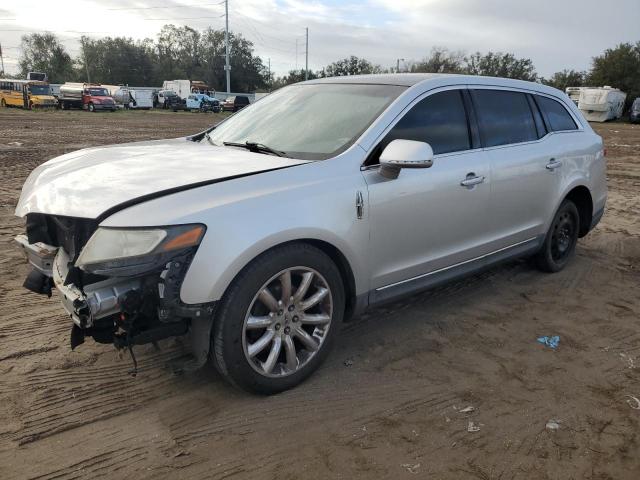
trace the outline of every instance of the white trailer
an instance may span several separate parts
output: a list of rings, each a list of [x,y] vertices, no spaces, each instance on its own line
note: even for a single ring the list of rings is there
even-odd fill
[[[186,99],[191,93],[191,80],[168,80],[163,82],[162,90],[169,90],[174,92],[182,99]]]
[[[605,122],[609,120],[613,120],[621,117],[623,112],[626,94],[618,89],[607,86],[602,87],[591,87],[583,88],[580,92],[578,107],[588,121],[597,122]]]
[[[576,105],[578,105],[581,91],[581,90],[586,87],[566,87],[565,92]]]

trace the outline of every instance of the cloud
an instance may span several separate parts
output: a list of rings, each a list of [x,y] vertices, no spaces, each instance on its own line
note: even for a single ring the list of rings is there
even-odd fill
[[[396,58],[421,59],[435,46],[444,46],[454,50],[506,51],[532,58],[539,73],[546,75],[565,68],[588,69],[592,57],[622,41],[638,41],[639,0],[619,0],[611,8],[599,0],[538,0],[534,3],[509,0],[253,0],[230,0],[230,28],[253,42],[257,53],[265,60],[271,59],[272,68],[279,74],[304,65],[305,27],[309,28],[309,67],[316,70],[333,61],[354,54],[385,66],[395,65]],[[148,0],[60,0],[53,9],[49,0],[30,0],[28,8],[15,3],[0,10],[0,41],[5,49],[5,59],[8,69],[17,62],[21,34],[49,30],[59,35],[72,54],[78,54],[81,31],[90,36],[122,35],[137,38],[154,38],[164,23],[185,24],[201,30],[209,26],[218,29],[224,28],[224,5],[214,5],[218,0]],[[120,7],[172,6],[177,7],[134,10],[111,10]],[[1,18],[16,18],[8,22]]]

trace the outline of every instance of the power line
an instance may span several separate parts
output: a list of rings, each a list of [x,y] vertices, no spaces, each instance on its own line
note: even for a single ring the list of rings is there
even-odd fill
[[[164,9],[183,8],[197,7],[212,6],[217,6],[221,5],[225,3],[224,0],[216,3],[200,4],[179,5],[169,6],[161,6],[139,7],[133,7],[111,8],[106,10],[113,11],[136,10]]]
[[[146,20],[153,21],[161,21],[182,20],[195,20],[202,19],[221,18],[225,16],[225,14],[221,14],[223,15],[211,16],[187,17],[169,18],[146,18],[143,20],[148,21]]]

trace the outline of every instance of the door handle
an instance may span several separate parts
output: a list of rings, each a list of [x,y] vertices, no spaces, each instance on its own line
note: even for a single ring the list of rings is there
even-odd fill
[[[477,176],[473,173],[469,173],[466,178],[467,179],[460,181],[460,185],[464,187],[472,187],[479,184],[484,182],[485,178],[484,176]]]
[[[562,162],[555,159],[556,158],[551,158],[553,159],[550,159],[548,164],[546,165],[546,169],[553,171],[554,170],[562,166]]]

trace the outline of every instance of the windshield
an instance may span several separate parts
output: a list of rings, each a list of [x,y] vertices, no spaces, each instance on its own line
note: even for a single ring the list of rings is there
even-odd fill
[[[29,85],[29,90],[32,95],[50,95],[50,87],[47,85]]]
[[[239,112],[221,124],[209,134],[210,141],[221,146],[223,142],[254,143],[262,144],[282,152],[291,157],[314,160],[330,158],[346,150],[391,102],[404,91],[405,87],[385,85],[349,84],[307,84],[291,86],[281,89]]]
[[[91,89],[87,89],[87,94],[93,96],[109,96],[107,89],[103,88],[89,88]]]

